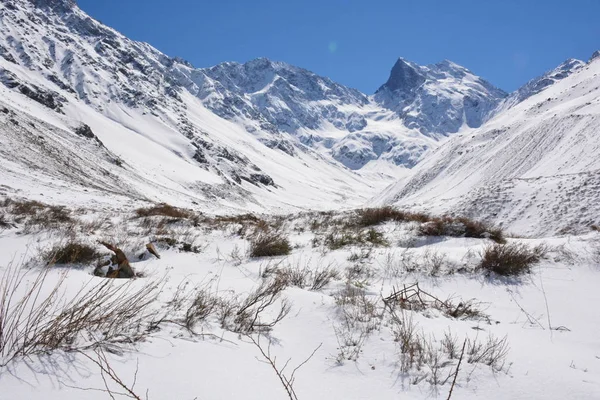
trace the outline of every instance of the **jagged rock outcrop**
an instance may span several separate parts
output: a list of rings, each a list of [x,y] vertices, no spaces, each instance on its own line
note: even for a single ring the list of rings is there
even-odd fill
[[[465,68],[447,60],[432,65],[422,66],[400,58],[393,67],[387,82],[378,89],[373,99],[382,106],[395,112],[407,127],[416,129],[426,135],[434,137],[446,136],[459,131],[463,127],[477,128],[485,122],[490,114],[507,95],[504,91],[495,87]]]

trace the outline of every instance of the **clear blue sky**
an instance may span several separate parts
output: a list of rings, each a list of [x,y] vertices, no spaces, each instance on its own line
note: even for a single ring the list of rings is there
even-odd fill
[[[396,59],[401,56],[423,65],[449,59],[468,68],[506,91],[512,91],[527,81],[571,57],[587,60],[595,50],[600,49],[600,0],[409,0],[203,0],[78,0],[79,6],[90,15],[133,39],[147,42],[170,56],[180,56],[198,67],[208,67],[226,61],[244,62],[261,56],[297,65],[369,94],[385,82]]]

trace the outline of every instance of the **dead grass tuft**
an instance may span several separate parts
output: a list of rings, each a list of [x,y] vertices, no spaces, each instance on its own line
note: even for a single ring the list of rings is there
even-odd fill
[[[61,264],[86,264],[91,263],[99,259],[101,256],[94,247],[88,245],[77,241],[69,241],[68,243],[61,245],[57,245],[47,252],[46,258],[48,261],[48,265]]]
[[[165,203],[161,203],[154,206],[149,207],[145,208],[140,208],[136,210],[136,216],[141,218],[144,217],[160,216],[178,219],[188,219],[193,217],[195,215],[191,211],[172,206]]]
[[[444,236],[457,237],[482,238],[487,238],[499,243],[504,243],[505,241],[502,230],[482,222],[462,217],[457,218],[445,216],[431,219],[419,227],[419,234],[423,236]]]
[[[358,210],[358,216],[359,218],[357,224],[363,227],[368,227],[392,221],[401,222],[408,222],[412,221],[419,222],[426,222],[431,219],[428,215],[420,213],[414,213],[398,210],[392,207],[386,206],[387,207],[374,208],[370,208]]]
[[[501,276],[516,276],[531,272],[531,266],[539,261],[545,255],[546,247],[539,246],[532,248],[524,244],[512,243],[506,244],[494,244],[485,248],[482,254],[482,258],[479,267],[488,273],[494,273]]]
[[[53,206],[34,200],[15,200],[7,198],[0,203],[0,207],[4,209],[4,220],[8,225],[12,225],[7,221],[10,215],[16,223],[25,225],[26,231],[36,227],[42,229],[58,228],[59,226],[72,223],[71,211],[63,206]]]
[[[250,257],[256,258],[259,257],[271,257],[289,255],[292,249],[288,238],[278,232],[262,232],[258,234],[251,240],[250,247]]]

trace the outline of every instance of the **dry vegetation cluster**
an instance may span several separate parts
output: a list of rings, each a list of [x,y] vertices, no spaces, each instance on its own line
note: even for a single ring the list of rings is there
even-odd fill
[[[182,331],[194,337],[215,336],[214,329],[248,336],[265,334],[288,315],[292,305],[284,296],[285,289],[292,286],[311,291],[323,291],[332,297],[336,315],[334,329],[338,342],[338,354],[332,356],[337,364],[360,358],[365,343],[374,332],[389,331],[397,345],[397,368],[415,384],[425,381],[434,386],[450,384],[460,362],[488,365],[495,371],[504,370],[508,346],[506,338],[459,338],[449,331],[438,339],[418,326],[415,316],[420,314],[456,320],[475,320],[490,324],[490,320],[475,300],[441,299],[422,290],[418,284],[403,286],[386,295],[370,293],[368,289],[373,278],[398,280],[411,273],[424,272],[432,276],[465,270],[451,263],[444,254],[428,251],[422,253],[389,235],[389,230],[404,229],[417,238],[440,237],[458,237],[488,239],[488,245],[478,254],[470,254],[471,272],[480,271],[491,276],[517,276],[527,273],[549,250],[542,245],[534,248],[507,240],[502,230],[481,222],[459,217],[434,217],[424,214],[407,212],[388,207],[341,212],[316,212],[285,216],[260,217],[255,215],[211,216],[163,204],[138,209],[123,220],[107,217],[87,218],[85,211],[47,205],[34,201],[6,200],[0,203],[0,229],[16,229],[23,233],[50,231],[60,233],[60,241],[42,253],[42,265],[35,268],[7,267],[0,285],[0,366],[5,366],[16,358],[48,353],[56,350],[73,351],[103,348],[122,349],[161,331]],[[74,295],[66,296],[65,273],[52,285],[46,279],[53,266],[59,264],[97,267],[109,257],[99,243],[104,240],[125,248],[130,257],[143,260],[147,255],[142,244],[151,241],[161,250],[201,253],[206,249],[200,239],[217,231],[246,240],[247,252],[243,254],[237,249],[230,256],[231,260],[264,259],[259,285],[247,293],[220,292],[214,281],[198,286],[182,283],[168,299],[162,291],[167,279],[115,280],[93,280]],[[350,251],[347,268],[341,270],[334,264],[308,261],[292,264],[287,257],[295,249],[289,235],[310,233],[312,246],[324,253],[344,249]],[[391,247],[398,249],[389,252],[384,262],[374,266],[373,249]]]

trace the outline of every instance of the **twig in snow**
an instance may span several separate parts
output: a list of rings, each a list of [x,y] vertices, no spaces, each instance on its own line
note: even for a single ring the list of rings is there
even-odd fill
[[[465,339],[457,366],[454,376],[447,400],[450,400],[452,395],[453,391],[457,378],[461,363],[463,359],[464,354],[467,341],[467,339]]]
[[[259,350],[266,361],[272,368],[274,370],[286,392],[290,400],[298,400],[298,398],[293,387],[295,380],[295,373],[310,360],[322,345],[322,343],[316,348],[313,351],[304,361],[294,368],[290,376],[289,377],[284,374],[284,370],[292,359],[288,359],[282,368],[278,368],[276,364],[276,357],[273,357],[270,352],[270,341],[266,351],[260,343],[260,334],[256,340],[250,335],[246,335]]]
[[[550,331],[550,336],[551,340],[553,339],[553,335],[551,322],[551,318],[549,308],[548,301],[543,282],[542,276],[540,270],[540,281],[542,292],[544,297],[547,314],[548,327]]]

